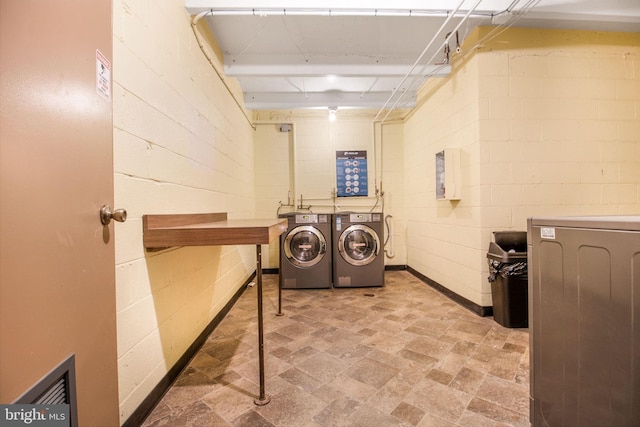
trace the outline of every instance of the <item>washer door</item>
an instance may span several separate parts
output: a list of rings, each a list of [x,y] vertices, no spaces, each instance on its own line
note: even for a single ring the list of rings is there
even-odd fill
[[[291,230],[286,236],[284,243],[284,252],[289,262],[297,267],[304,268],[308,268],[314,266],[322,260],[326,253],[326,240],[323,234],[317,228],[310,226],[298,226]]]
[[[356,224],[350,226],[344,230],[340,236],[338,243],[338,249],[343,259],[350,264],[356,266],[362,266],[370,263],[377,257],[379,250],[379,239],[377,234],[373,229],[366,225],[360,224]]]

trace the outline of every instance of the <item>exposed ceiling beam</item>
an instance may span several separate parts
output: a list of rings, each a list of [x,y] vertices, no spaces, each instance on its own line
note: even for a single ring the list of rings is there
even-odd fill
[[[365,76],[374,77],[378,76],[395,77],[402,77],[408,74],[411,70],[411,65],[385,65],[355,64],[350,65],[334,64],[320,65],[298,64],[285,64],[275,65],[253,64],[249,65],[239,64],[233,64],[229,65],[225,65],[225,74],[232,77],[251,76],[255,77],[266,76],[280,76],[285,75],[293,77],[318,77],[337,76],[346,77]],[[421,69],[423,76],[438,77],[447,77],[450,73],[452,67],[448,64],[442,64],[440,65],[429,65]]]
[[[465,49],[464,38],[478,25],[558,28],[603,31],[640,31],[640,0],[348,0],[184,0],[188,13],[205,19],[222,51],[225,75],[236,78],[244,91],[245,104],[249,109],[339,107],[380,108],[407,108],[415,104],[417,88],[429,77],[444,77],[450,75],[449,52],[453,59],[460,48]]]
[[[245,92],[244,97],[246,107],[250,109],[270,109],[325,108],[332,105],[337,105],[343,108],[382,108],[389,97],[389,92],[370,92],[364,95],[352,92],[328,91],[327,92],[303,93],[277,92]],[[406,94],[406,102],[401,103],[400,108],[412,108],[415,106],[416,94],[413,92]]]
[[[423,0],[369,0],[365,2],[360,1],[328,0],[279,0],[258,2],[249,0],[186,0],[185,5],[188,12],[193,15],[210,10],[231,14],[287,14],[302,14],[372,16],[408,16],[408,12],[413,11],[416,16],[430,15],[450,11],[458,4],[459,0],[431,0],[427,3]],[[503,11],[507,9],[514,0],[484,0],[478,9],[478,12]],[[471,9],[473,2],[469,0],[467,8],[461,8],[461,12]]]

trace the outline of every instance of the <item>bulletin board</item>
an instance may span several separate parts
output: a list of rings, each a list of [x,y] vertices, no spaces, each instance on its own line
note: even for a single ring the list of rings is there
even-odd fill
[[[338,197],[364,197],[368,196],[368,176],[367,153],[366,149],[361,151],[336,151],[336,170],[337,192]]]

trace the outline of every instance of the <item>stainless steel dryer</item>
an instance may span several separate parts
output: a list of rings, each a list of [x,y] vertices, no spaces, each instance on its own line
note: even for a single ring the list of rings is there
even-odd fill
[[[332,257],[331,234],[331,214],[316,214],[295,212],[278,215],[279,217],[288,219],[288,230],[280,236],[280,249],[279,272],[280,287],[284,289],[313,288],[330,288],[332,284]]]
[[[384,286],[384,260],[383,239],[383,213],[362,213],[344,212],[334,214],[333,222],[333,287],[379,287]]]

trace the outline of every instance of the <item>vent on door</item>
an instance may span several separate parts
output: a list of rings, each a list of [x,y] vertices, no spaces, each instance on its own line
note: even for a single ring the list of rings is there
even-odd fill
[[[36,404],[40,405],[69,404],[70,427],[77,427],[77,405],[75,375],[75,356],[71,355],[45,376],[14,402],[16,404]]]

